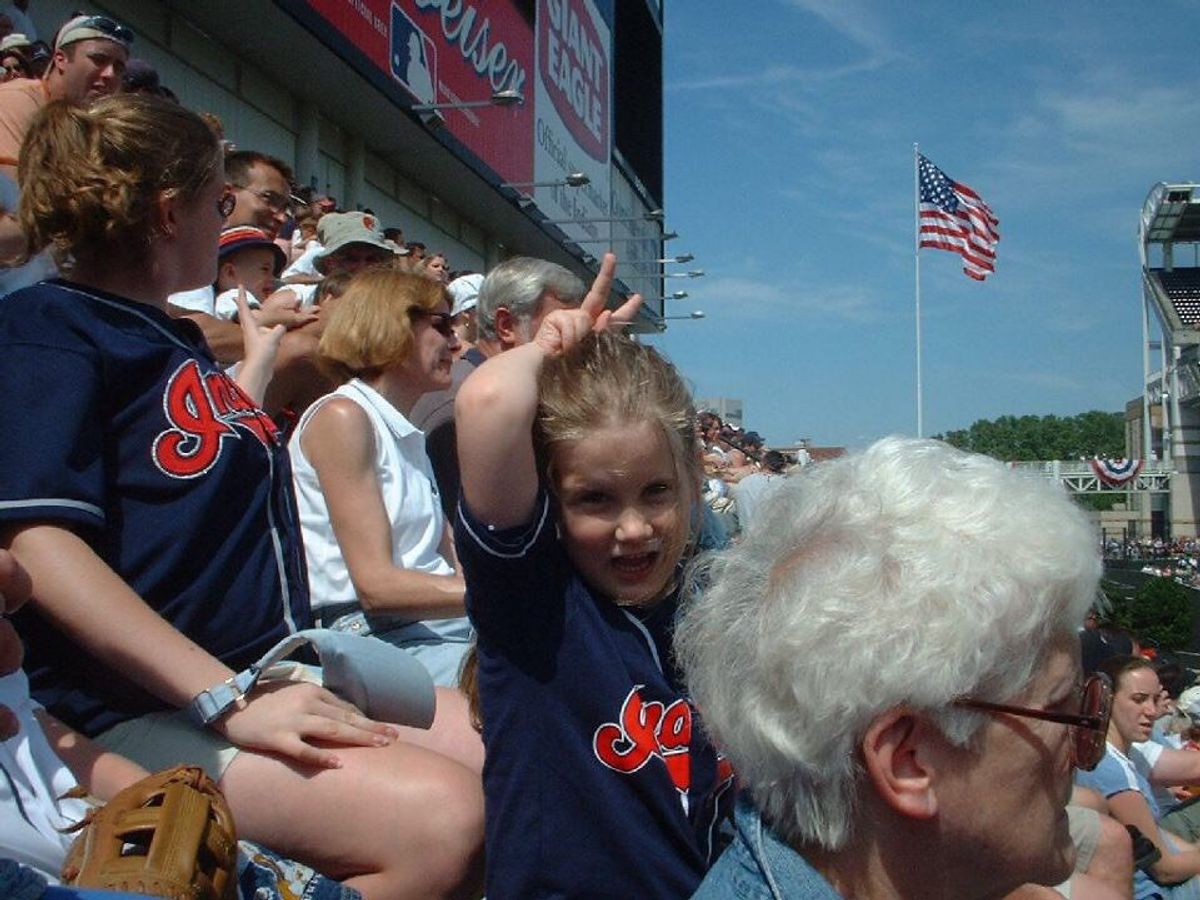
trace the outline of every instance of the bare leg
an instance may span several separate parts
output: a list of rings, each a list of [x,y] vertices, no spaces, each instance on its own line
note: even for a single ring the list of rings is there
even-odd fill
[[[481,737],[470,724],[467,699],[460,690],[454,688],[436,687],[437,703],[434,724],[427,730],[396,726],[403,741],[431,750],[454,760],[477,774],[482,772],[484,750]]]
[[[342,769],[316,770],[252,752],[240,753],[219,783],[230,804],[240,836],[267,845],[361,891],[368,900],[415,897],[478,897],[482,881],[483,799],[479,776],[457,763],[422,748],[399,742],[380,748],[339,747]]]
[[[1095,853],[1086,871],[1087,876],[1102,885],[1106,885],[1115,895],[1128,900],[1132,897],[1133,871],[1132,858],[1132,843],[1128,832],[1123,824],[1109,816],[1101,815],[1101,830],[1099,842]]]

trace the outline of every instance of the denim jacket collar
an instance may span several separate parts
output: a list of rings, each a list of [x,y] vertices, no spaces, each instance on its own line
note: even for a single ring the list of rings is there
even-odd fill
[[[742,840],[758,867],[764,883],[774,900],[842,900],[824,878],[801,856],[785,844],[762,820],[756,809],[744,799],[739,802],[735,815],[736,826]]]

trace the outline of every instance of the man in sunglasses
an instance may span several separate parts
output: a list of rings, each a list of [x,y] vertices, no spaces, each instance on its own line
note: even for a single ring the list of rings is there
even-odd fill
[[[24,135],[35,114],[50,101],[61,100],[84,104],[117,92],[120,88],[133,37],[131,30],[104,15],[79,15],[68,20],[57,33],[49,66],[41,81],[20,79],[0,84],[0,172],[15,180],[17,160]]]
[[[1074,768],[1094,768],[1102,755],[1111,694],[1107,680],[1083,681],[1076,632],[1094,598],[1102,569],[1094,526],[1055,484],[1025,477],[986,457],[963,453],[938,442],[888,438],[860,453],[811,467],[803,477],[784,479],[761,503],[757,527],[709,563],[676,628],[674,650],[703,726],[728,756],[741,788],[734,842],[709,873],[695,898],[882,897],[957,900],[1002,896],[1026,883],[1055,886],[1069,878],[1077,858],[1066,811]]]

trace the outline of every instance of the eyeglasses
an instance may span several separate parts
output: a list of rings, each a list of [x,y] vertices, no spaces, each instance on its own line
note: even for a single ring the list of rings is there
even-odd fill
[[[415,308],[410,310],[410,314],[414,319],[429,318],[431,327],[446,338],[456,337],[452,325],[452,316],[445,312],[434,312]]]
[[[1081,697],[1080,712],[1076,714],[1052,712],[1045,710],[999,704],[968,698],[959,698],[954,701],[955,705],[990,713],[1013,715],[1064,724],[1069,727],[1070,745],[1072,764],[1078,769],[1089,771],[1096,767],[1104,755],[1113,695],[1111,682],[1105,674],[1094,674],[1085,681],[1080,691]]]
[[[101,32],[117,41],[127,45],[133,42],[134,34],[132,30],[125,26],[106,16],[98,15],[93,15],[68,23],[72,30],[79,28],[89,28]]]
[[[236,207],[236,195],[231,192],[226,192],[217,203],[217,209],[222,219],[228,219]]]
[[[239,189],[244,190],[258,197],[275,213],[291,214],[292,210],[291,198],[266,189],[261,190],[250,188],[244,185],[233,185]]]

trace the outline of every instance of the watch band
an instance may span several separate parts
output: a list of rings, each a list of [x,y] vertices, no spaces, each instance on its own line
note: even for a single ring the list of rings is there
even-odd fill
[[[312,640],[312,632],[301,631],[284,638],[255,663],[226,680],[196,695],[185,710],[191,720],[202,727],[210,725],[253,688],[263,673],[273,665],[286,657],[298,647]]]
[[[257,664],[251,666],[209,689],[200,692],[192,700],[186,710],[190,719],[202,727],[208,726],[226,712],[253,687],[261,675],[262,670]]]

